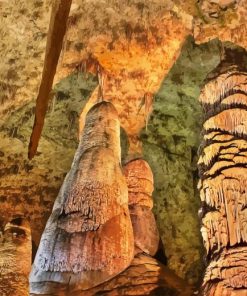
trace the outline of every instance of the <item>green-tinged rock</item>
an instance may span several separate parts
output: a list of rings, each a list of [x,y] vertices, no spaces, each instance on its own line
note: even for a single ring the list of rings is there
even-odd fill
[[[198,99],[201,86],[207,74],[219,64],[219,42],[215,40],[204,45],[196,46],[190,36],[184,45],[180,56],[163,82],[155,98],[153,113],[149,122],[147,131],[143,131],[142,136],[144,156],[153,169],[155,184],[154,200],[155,204],[154,210],[169,266],[180,276],[192,283],[198,282],[202,274],[203,266],[203,247],[199,230],[199,221],[197,213],[200,205],[199,195],[196,188],[197,182],[197,152],[200,141],[200,133],[202,121],[202,111]]]

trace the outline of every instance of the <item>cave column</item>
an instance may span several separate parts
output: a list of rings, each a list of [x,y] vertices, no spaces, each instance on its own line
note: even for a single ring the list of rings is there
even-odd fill
[[[202,295],[247,296],[247,185],[247,71],[243,64],[246,59],[246,53],[237,51],[231,48],[225,48],[224,57],[219,65],[208,77],[205,85],[201,92],[200,100],[205,112],[205,120],[203,126],[203,137],[198,164],[200,179],[198,186],[202,203],[200,213],[202,220],[201,231],[207,254],[208,265],[204,277],[202,288]]]

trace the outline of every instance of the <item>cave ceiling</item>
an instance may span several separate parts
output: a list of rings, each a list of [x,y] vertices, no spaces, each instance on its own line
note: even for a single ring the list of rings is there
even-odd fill
[[[129,152],[129,156],[141,156],[143,147],[144,155],[150,161],[157,176],[166,175],[167,179],[157,178],[155,197],[155,212],[161,232],[162,241],[167,247],[167,255],[171,262],[171,267],[181,276],[193,281],[198,278],[200,271],[192,275],[196,263],[199,259],[202,246],[198,232],[199,226],[196,218],[188,218],[187,225],[192,225],[191,233],[184,239],[182,234],[188,232],[182,219],[183,213],[195,217],[198,207],[198,197],[195,191],[195,157],[198,146],[201,114],[197,98],[204,78],[219,63],[222,42],[231,42],[246,49],[247,45],[246,35],[247,25],[245,20],[247,12],[247,0],[168,0],[164,1],[126,0],[93,0],[89,1],[73,0],[55,78],[54,85],[44,128],[36,157],[30,162],[27,157],[27,148],[34,118],[35,101],[38,92],[44,62],[47,34],[53,1],[49,0],[26,1],[22,0],[0,0],[0,155],[0,224],[4,224],[9,218],[10,213],[23,213],[30,217],[34,244],[38,244],[40,236],[62,181],[71,164],[78,141],[78,125],[82,130],[86,113],[91,106],[99,100],[99,79],[104,99],[113,103],[119,114],[121,124],[128,137]],[[181,196],[179,219],[165,215],[171,212],[177,202],[174,196]],[[181,178],[169,188],[178,172],[181,172]],[[188,255],[179,245],[192,250]],[[139,133],[144,128],[146,130],[140,140]],[[188,179],[190,183],[187,188],[182,186]],[[174,163],[173,171],[166,168]],[[180,155],[181,160],[174,159],[174,155]],[[152,155],[152,151],[156,151],[156,158]],[[163,225],[170,222],[169,227]],[[174,251],[178,254],[174,259]],[[194,263],[188,267],[188,262]]]

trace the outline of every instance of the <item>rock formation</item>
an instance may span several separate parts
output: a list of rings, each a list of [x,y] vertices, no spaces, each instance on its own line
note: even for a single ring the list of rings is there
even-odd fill
[[[201,230],[205,247],[207,252],[207,258],[209,262],[204,278],[202,289],[202,295],[208,296],[229,295],[247,295],[247,198],[246,194],[247,174],[247,124],[247,81],[246,52],[226,47],[220,64],[209,76],[200,96],[200,100],[205,112],[205,121],[203,127],[203,143],[201,149],[201,155],[198,163],[200,176],[199,189],[202,202],[200,213],[202,220]]]
[[[137,159],[129,162],[125,165],[124,170],[128,186],[129,205],[130,215],[133,227],[134,234],[135,248],[135,253],[141,253],[143,252],[152,256],[156,253],[158,248],[159,242],[159,236],[154,216],[152,212],[153,204],[152,196],[153,188],[153,175],[151,169],[146,161],[142,159]]]
[[[127,295],[142,296],[146,295],[155,296],[171,296],[175,295],[184,296],[192,296],[192,287],[190,286],[184,281],[171,272],[168,268],[158,262],[150,256],[143,254],[137,254],[127,269],[112,279],[92,289],[87,290],[80,294],[80,296],[88,296],[101,295],[108,296]],[[78,296],[78,294],[71,294],[68,296]]]
[[[0,239],[0,294],[3,296],[29,296],[29,287],[28,278],[31,267],[32,248],[30,224],[25,218],[19,216],[14,218],[9,222],[5,226],[4,231]]]
[[[79,146],[74,159],[71,170],[64,182],[54,206],[53,211],[42,237],[30,278],[31,295],[78,295],[83,296],[102,295],[162,295],[191,295],[191,287],[184,282],[156,260],[148,256],[156,253],[159,241],[158,231],[152,210],[153,174],[147,162],[141,159],[132,160],[125,165],[124,172],[127,182],[123,176],[120,167],[119,124],[117,114],[114,108],[110,103],[103,102],[96,105],[89,110]],[[129,205],[126,194],[128,184]],[[134,249],[134,242],[136,255],[133,261]],[[128,210],[127,204],[130,211],[130,218]]]
[[[111,278],[129,266],[134,256],[134,249],[133,232],[128,207],[128,196],[127,185],[120,166],[120,127],[117,112],[111,103],[102,102],[94,106],[88,113],[83,133],[71,169],[64,182],[53,208],[52,214],[45,228],[35,260],[30,279],[31,295],[62,293],[65,289],[69,295],[95,286]]]
[[[0,3],[0,63],[0,219],[5,225],[9,218],[9,214],[20,210],[23,215],[31,218],[32,238],[38,247],[42,232],[64,177],[68,171],[77,145],[77,126],[78,114],[82,113],[82,126],[89,108],[82,109],[87,99],[87,108],[92,106],[102,94],[99,86],[95,89],[97,81],[104,86],[103,95],[106,100],[114,104],[120,121],[128,136],[131,153],[137,157],[145,157],[152,168],[155,176],[154,210],[167,259],[168,266],[180,276],[191,282],[196,282],[200,276],[203,264],[201,259],[202,245],[199,234],[198,219],[196,214],[199,201],[195,187],[197,180],[196,162],[201,115],[197,98],[201,82],[218,60],[218,51],[224,42],[228,40],[247,49],[246,27],[247,0],[149,0],[106,0],[72,0],[68,17],[70,1],[62,0],[11,1],[3,0]],[[44,117],[44,110],[48,108],[44,129],[36,157],[31,161],[27,159],[28,143],[34,121],[35,103],[43,69],[48,71],[44,76],[47,83],[36,110],[36,115]],[[72,91],[67,89],[68,83],[62,90],[53,84],[54,95],[49,93],[54,74],[54,83],[73,80]],[[59,20],[55,4],[68,4],[64,20]],[[46,44],[56,52],[51,65],[45,56]],[[96,74],[90,87],[88,72]],[[139,133],[146,126],[146,138],[140,138]],[[61,227],[67,227],[66,217],[61,217]],[[57,28],[64,31],[56,35],[55,24],[60,24]],[[183,42],[192,35],[190,46]],[[43,118],[38,121],[38,132],[43,123]],[[178,55],[187,57],[179,62]],[[240,114],[244,118],[242,104]],[[149,121],[149,115],[153,109],[152,115]],[[219,41],[211,40],[219,37]]]
[[[67,25],[67,21],[69,14],[72,0],[58,0],[60,1],[55,1],[53,7],[51,15],[48,34],[46,48],[46,52],[42,78],[37,99],[35,113],[35,118],[33,130],[30,140],[29,150],[28,155],[30,159],[34,156],[37,151],[38,142],[40,138],[44,122],[45,115],[47,110],[53,83],[54,78],[60,54],[62,48],[63,40],[66,31]]]

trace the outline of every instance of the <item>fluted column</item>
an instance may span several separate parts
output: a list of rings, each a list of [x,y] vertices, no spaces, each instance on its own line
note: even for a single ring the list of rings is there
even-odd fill
[[[205,121],[203,125],[203,141],[198,165],[200,177],[199,187],[202,204],[200,212],[202,223],[201,231],[207,254],[208,264],[204,278],[202,289],[202,295],[233,296],[247,295],[247,177],[247,73],[244,63],[245,53],[225,48],[225,57],[214,72],[210,74],[206,83],[201,92],[200,99],[205,112]]]

